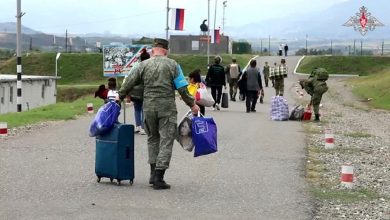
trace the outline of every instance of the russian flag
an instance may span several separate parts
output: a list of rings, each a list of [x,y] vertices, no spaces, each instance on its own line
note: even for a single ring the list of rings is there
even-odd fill
[[[173,26],[175,31],[176,30],[182,31],[184,28],[184,9],[176,8],[177,9],[172,9],[172,18],[171,22],[172,24],[172,28]]]

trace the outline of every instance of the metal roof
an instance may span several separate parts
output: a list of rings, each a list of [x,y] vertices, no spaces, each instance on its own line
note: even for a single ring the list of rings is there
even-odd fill
[[[38,80],[42,80],[53,79],[57,80],[61,78],[62,77],[49,76],[45,76],[27,75],[22,75],[22,81],[27,81],[27,80],[31,81]],[[0,82],[4,82],[17,81],[17,75],[5,74],[0,74]]]

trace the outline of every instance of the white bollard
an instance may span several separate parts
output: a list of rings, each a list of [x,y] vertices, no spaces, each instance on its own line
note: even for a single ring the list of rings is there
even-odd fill
[[[334,136],[331,129],[325,129],[325,149],[330,149],[334,148]]]
[[[7,123],[5,122],[0,122],[0,136],[3,137],[7,136],[8,134]]]
[[[348,188],[352,188],[353,187],[354,173],[354,169],[352,165],[353,164],[344,164],[346,165],[342,165],[341,174],[341,179],[340,177],[341,182],[341,186],[342,185]]]
[[[87,103],[87,112],[90,113],[94,113],[93,107],[93,103]]]

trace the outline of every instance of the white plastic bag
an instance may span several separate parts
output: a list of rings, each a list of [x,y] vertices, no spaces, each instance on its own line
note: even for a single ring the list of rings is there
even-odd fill
[[[200,86],[197,91],[195,95],[195,97],[196,103],[206,107],[210,107],[214,105],[215,102],[213,98],[209,92],[208,91],[206,86],[202,83],[200,83]]]
[[[193,117],[191,110],[189,110],[184,116],[181,120],[178,126],[178,133],[177,140],[183,148],[185,150],[190,152],[193,150],[194,146],[193,142],[192,141],[192,135],[191,131],[192,121],[192,115]]]

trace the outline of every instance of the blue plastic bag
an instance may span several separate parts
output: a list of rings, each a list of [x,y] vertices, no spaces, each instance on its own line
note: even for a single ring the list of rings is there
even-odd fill
[[[120,112],[120,105],[118,104],[114,101],[109,101],[109,102],[102,106],[98,111],[94,119],[91,124],[89,132],[89,136],[92,137],[99,136],[97,135],[102,135],[110,131],[118,120],[118,119]]]
[[[196,157],[213,153],[217,152],[217,127],[213,119],[214,118],[206,117],[207,118],[202,117],[198,117],[194,116],[192,119],[192,140],[195,146],[194,155],[194,157]]]

